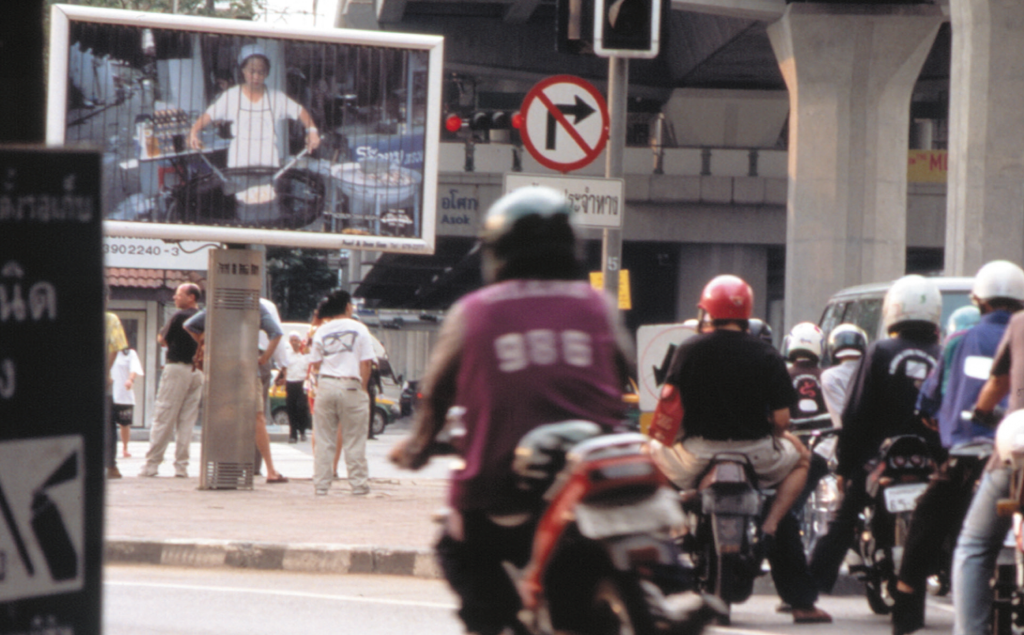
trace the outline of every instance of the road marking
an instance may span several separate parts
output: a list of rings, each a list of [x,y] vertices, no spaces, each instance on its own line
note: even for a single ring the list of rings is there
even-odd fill
[[[333,600],[358,603],[445,609],[450,610],[459,608],[455,603],[449,603],[398,600],[344,595],[325,594],[296,591],[271,590],[239,587],[224,587],[204,585],[177,584],[171,583],[152,583],[133,581],[119,581],[105,580],[103,584],[115,586],[158,588],[210,592],[208,591],[247,594]]]

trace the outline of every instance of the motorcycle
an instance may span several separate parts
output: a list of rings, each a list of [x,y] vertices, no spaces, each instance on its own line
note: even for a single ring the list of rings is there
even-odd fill
[[[537,506],[531,512],[491,518],[500,525],[511,526],[537,520],[531,558],[522,570],[506,566],[520,593],[524,607],[519,616],[520,626],[537,635],[552,635],[559,632],[589,633],[697,635],[708,621],[723,610],[714,600],[693,591],[692,573],[682,563],[671,532],[683,522],[677,498],[647,453],[647,438],[637,433],[603,435],[599,425],[585,421],[567,421],[540,426],[523,437],[517,446],[512,467],[520,489],[536,496]]]
[[[717,619],[719,624],[729,624],[728,606],[743,602],[752,595],[755,579],[763,573],[761,566],[764,556],[760,530],[761,519],[774,490],[758,490],[756,476],[747,456],[741,453],[723,452],[713,457],[696,490],[686,490],[679,494],[686,517],[685,532],[678,541],[682,550],[693,564],[699,588],[721,600],[727,610]]]
[[[910,521],[918,498],[928,486],[928,482],[936,469],[936,464],[924,439],[915,435],[902,435],[886,439],[881,445],[877,456],[870,465],[866,483],[868,501],[859,515],[856,528],[856,547],[861,563],[850,567],[850,572],[864,582],[868,604],[875,614],[886,615],[892,611],[898,574]]]
[[[805,420],[793,420],[791,430],[812,453],[812,464],[808,479],[808,493],[805,489],[806,502],[800,507],[794,507],[795,512],[799,516],[801,535],[806,553],[811,554],[819,538],[826,534],[838,511],[841,500],[837,479],[835,475],[836,459],[835,453],[839,429],[834,427],[831,417],[827,414]]]

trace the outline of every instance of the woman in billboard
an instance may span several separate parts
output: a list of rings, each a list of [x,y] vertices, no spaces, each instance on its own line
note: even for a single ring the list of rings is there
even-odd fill
[[[234,137],[229,147],[227,162],[228,167],[280,166],[276,140],[276,129],[278,121],[287,118],[300,120],[306,131],[306,148],[311,152],[320,145],[320,138],[314,122],[306,109],[279,90],[268,88],[264,83],[270,70],[270,59],[260,45],[249,44],[242,47],[238,59],[243,77],[243,84],[226,89],[196,121],[191,128],[188,138],[188,146],[194,150],[200,150],[203,146],[199,136],[200,131],[214,121],[231,121],[234,125]]]

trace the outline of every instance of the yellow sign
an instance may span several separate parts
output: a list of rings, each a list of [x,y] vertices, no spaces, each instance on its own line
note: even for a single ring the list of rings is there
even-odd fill
[[[908,182],[915,183],[943,183],[947,182],[948,158],[947,150],[910,150],[908,156]]]
[[[621,310],[631,310],[631,296],[628,270],[619,270],[619,276],[618,299],[618,308]],[[604,289],[603,280],[603,273],[599,271],[597,272],[590,272],[590,282],[593,288],[600,290]]]

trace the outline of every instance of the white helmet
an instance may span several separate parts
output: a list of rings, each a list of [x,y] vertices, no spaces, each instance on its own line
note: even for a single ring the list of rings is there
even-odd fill
[[[886,332],[890,332],[904,322],[924,322],[939,326],[942,312],[942,300],[940,291],[934,281],[915,274],[905,276],[895,281],[888,291],[883,302],[882,314],[883,322]]]
[[[824,338],[823,332],[817,325],[810,322],[803,322],[794,326],[790,333],[787,343],[786,358],[790,360],[803,356],[810,355],[817,359],[821,357],[823,348]]]
[[[1018,410],[1009,414],[999,423],[996,433],[995,444],[998,457],[1003,464],[1012,464],[1016,466],[1024,463],[1024,410]]]
[[[1004,260],[995,260],[982,266],[975,276],[971,294],[974,298],[985,301],[997,298],[1004,298],[1024,302],[1024,270],[1014,263]]]

